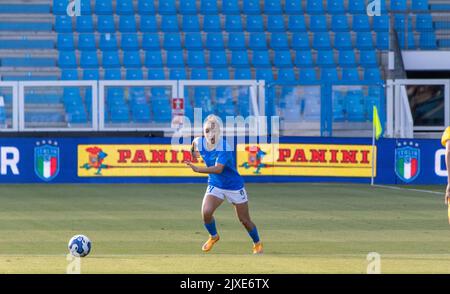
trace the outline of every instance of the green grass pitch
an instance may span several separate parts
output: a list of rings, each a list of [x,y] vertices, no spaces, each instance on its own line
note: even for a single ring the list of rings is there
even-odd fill
[[[381,272],[386,273],[450,273],[450,234],[446,208],[443,203],[443,195],[414,191],[346,184],[248,184],[251,214],[258,227],[265,246],[265,255],[252,256],[250,238],[238,221],[230,204],[225,202],[215,214],[221,239],[210,253],[201,253],[201,246],[207,237],[201,221],[200,206],[206,186],[190,184],[176,185],[131,185],[0,185],[0,273],[65,273],[69,263],[66,259],[68,240],[76,233],[86,234],[93,242],[93,250],[89,256],[81,260],[81,273],[365,273],[368,264],[366,257],[369,252],[378,252],[381,256]],[[444,186],[418,187],[427,190],[443,191]]]

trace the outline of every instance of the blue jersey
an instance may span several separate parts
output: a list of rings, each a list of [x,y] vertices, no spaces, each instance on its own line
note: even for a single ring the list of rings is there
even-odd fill
[[[197,140],[197,148],[207,167],[215,166],[216,163],[224,165],[224,168],[222,174],[209,174],[208,181],[208,185],[227,190],[241,190],[244,186],[244,182],[242,178],[239,174],[236,169],[235,159],[235,153],[226,142],[224,139],[220,140],[215,149],[211,150],[207,150],[206,145],[206,140],[204,137]]]

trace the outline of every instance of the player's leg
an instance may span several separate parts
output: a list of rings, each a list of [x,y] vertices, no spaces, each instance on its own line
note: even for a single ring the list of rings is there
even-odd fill
[[[208,240],[204,244],[201,249],[206,252],[211,250],[213,246],[220,238],[217,232],[214,216],[213,215],[216,209],[222,204],[224,200],[215,196],[211,194],[206,194],[203,200],[202,207],[202,214],[204,225],[210,236]]]
[[[255,254],[259,254],[263,253],[263,249],[256,226],[252,221],[250,217],[249,211],[248,200],[247,202],[241,203],[236,203],[234,204],[236,213],[237,215],[239,220],[246,229],[249,235],[252,239],[254,244],[253,249],[253,253]]]

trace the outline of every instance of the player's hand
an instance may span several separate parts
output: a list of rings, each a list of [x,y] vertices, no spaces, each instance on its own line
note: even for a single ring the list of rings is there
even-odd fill
[[[448,184],[446,189],[445,198],[445,204],[447,205],[449,204],[450,194],[450,184]]]
[[[184,161],[184,163],[190,167],[191,167],[191,168],[194,172],[198,172],[199,170],[200,169],[189,161]]]

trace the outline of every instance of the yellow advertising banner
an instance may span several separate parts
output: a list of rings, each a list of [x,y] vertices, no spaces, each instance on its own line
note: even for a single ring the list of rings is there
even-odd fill
[[[197,163],[198,161],[193,158],[190,151],[191,145],[187,145],[173,146],[169,144],[165,144],[155,145],[151,144],[129,145],[104,144],[98,145],[78,145],[77,156],[78,154],[78,169],[77,173],[79,177],[163,177],[167,176],[176,177],[203,177],[208,175],[195,173],[183,162],[187,160]]]
[[[250,176],[266,175],[283,176],[317,176],[340,177],[371,177],[372,171],[372,145],[349,145],[327,144],[264,144],[254,145],[238,144],[237,151],[237,160],[238,170],[241,175]],[[376,176],[376,148],[375,146],[374,169],[374,176]]]

